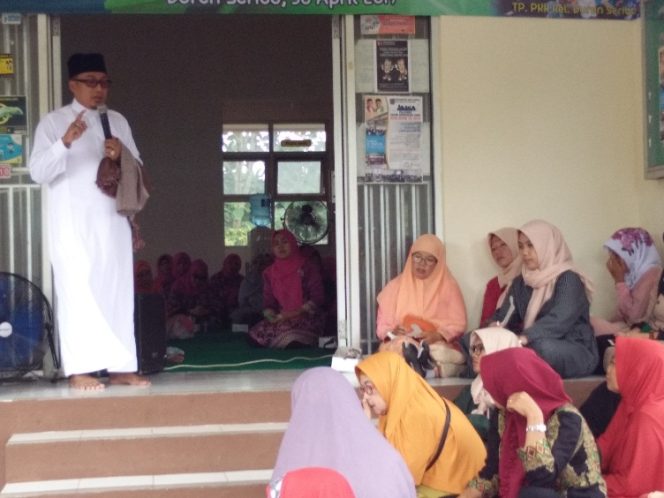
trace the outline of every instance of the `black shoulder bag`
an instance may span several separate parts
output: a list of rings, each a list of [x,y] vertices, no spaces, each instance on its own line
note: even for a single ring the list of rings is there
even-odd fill
[[[451,418],[451,413],[448,405],[445,399],[443,399],[446,411],[446,419],[442,434],[436,451],[429,462],[425,470],[428,471],[432,467],[439,457],[444,447],[447,436],[449,429]]]

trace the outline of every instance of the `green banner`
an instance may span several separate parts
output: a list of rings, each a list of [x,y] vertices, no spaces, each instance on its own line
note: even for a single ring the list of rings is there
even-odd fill
[[[271,14],[294,15],[355,15],[368,14],[426,16],[456,15],[463,16],[495,16],[600,19],[634,19],[639,17],[639,0],[523,0],[519,1],[505,0],[0,0],[0,12],[65,14],[73,13],[146,14],[176,14],[199,13],[222,14]]]

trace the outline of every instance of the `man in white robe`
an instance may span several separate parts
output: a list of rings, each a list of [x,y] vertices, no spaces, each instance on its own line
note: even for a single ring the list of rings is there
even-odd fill
[[[83,390],[99,390],[105,387],[92,373],[102,370],[108,370],[110,383],[147,386],[150,380],[136,374],[137,366],[133,313],[134,303],[132,237],[128,218],[117,213],[114,198],[105,195],[95,184],[98,166],[103,156],[119,161],[123,145],[138,160],[139,154],[126,119],[117,112],[107,111],[113,138],[105,139],[97,106],[105,104],[110,83],[102,54],[75,54],[68,60],[69,78],[68,86],[74,97],[72,103],[50,113],[41,120],[37,127],[29,166],[31,177],[48,188],[48,236],[56,290],[56,313],[64,373],[69,379],[70,387]]]

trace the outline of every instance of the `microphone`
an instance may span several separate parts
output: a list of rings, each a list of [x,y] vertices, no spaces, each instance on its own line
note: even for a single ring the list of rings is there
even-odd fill
[[[97,106],[97,110],[98,110],[104,134],[105,139],[109,139],[112,138],[111,130],[107,112],[108,112],[107,106],[102,104]]]

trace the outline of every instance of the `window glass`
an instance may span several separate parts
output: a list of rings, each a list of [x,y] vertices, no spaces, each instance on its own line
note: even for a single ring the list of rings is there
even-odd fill
[[[278,161],[277,194],[321,194],[323,189],[321,183],[321,161]]]
[[[223,192],[227,195],[245,195],[263,193],[265,192],[265,165],[264,161],[223,161]]]
[[[222,139],[222,152],[269,152],[269,133],[267,124],[245,124],[241,125],[235,124],[228,124],[223,126]]]
[[[250,220],[250,202],[224,202],[224,238],[225,246],[248,246],[248,234],[254,227]]]
[[[274,129],[275,139],[274,150],[282,152],[312,152],[317,151],[322,152],[326,150],[326,134],[324,124],[275,124]]]

